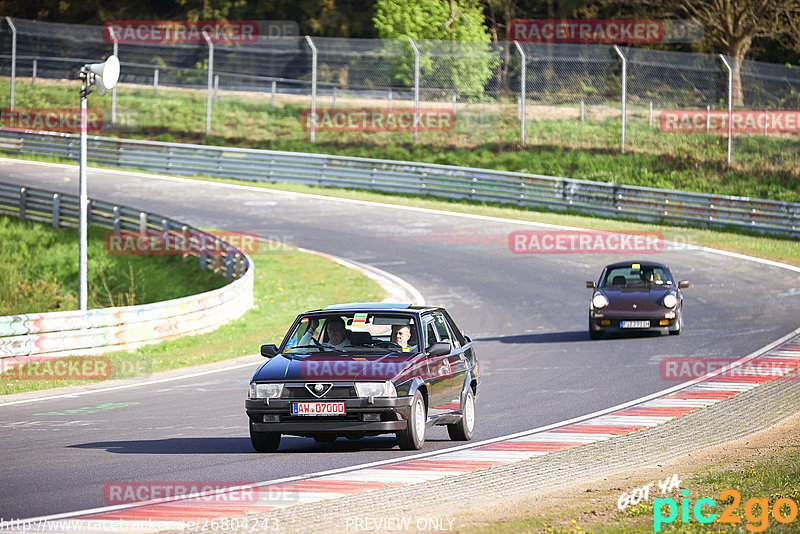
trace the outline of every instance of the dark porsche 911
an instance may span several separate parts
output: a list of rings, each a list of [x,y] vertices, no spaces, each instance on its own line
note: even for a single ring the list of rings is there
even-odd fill
[[[681,289],[689,287],[689,281],[675,282],[669,268],[664,264],[649,262],[619,262],[605,267],[597,283],[589,281],[585,286],[595,289],[590,302],[589,321],[589,334],[592,339],[599,339],[604,332],[614,331],[647,330],[667,331],[673,335],[680,334],[683,326],[683,297]]]
[[[252,447],[260,453],[278,449],[282,434],[310,437],[320,442],[331,442],[340,437],[358,439],[365,436],[394,433],[401,449],[420,449],[424,443],[426,427],[445,424],[452,440],[468,440],[472,438],[475,419],[475,400],[480,384],[480,376],[472,340],[461,332],[443,308],[378,303],[337,305],[299,315],[280,345],[262,345],[261,354],[269,359],[253,375],[246,404]]]

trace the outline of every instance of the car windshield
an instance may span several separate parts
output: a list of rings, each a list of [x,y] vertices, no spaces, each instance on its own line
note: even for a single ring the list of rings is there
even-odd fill
[[[674,284],[667,270],[661,266],[641,264],[631,264],[630,266],[616,267],[607,269],[601,281],[600,287],[622,288],[629,287],[669,286]]]
[[[417,352],[417,326],[412,315],[404,314],[361,312],[336,312],[328,314],[315,314],[303,315],[286,338],[283,349],[284,354],[302,354],[333,353],[384,354],[396,352]]]

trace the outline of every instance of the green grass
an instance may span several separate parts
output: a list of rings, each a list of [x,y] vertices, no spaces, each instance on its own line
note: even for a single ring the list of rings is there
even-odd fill
[[[123,378],[224,360],[258,352],[262,343],[278,343],[298,313],[340,302],[381,300],[385,294],[377,283],[359,273],[324,258],[290,249],[270,247],[270,250],[256,252],[252,257],[255,265],[254,306],[240,318],[224,325],[210,333],[193,336],[186,336],[156,344],[145,346],[133,352],[106,352],[101,356],[110,358],[112,372],[110,378]],[[7,380],[0,380],[0,395],[89,383],[85,381]]]
[[[78,230],[71,228],[56,229],[45,223],[23,221],[7,216],[0,216],[0,316],[29,313],[74,310],[78,308]],[[108,230],[91,226],[88,233],[88,308],[95,308],[141,304],[177,298],[222,287],[226,282],[224,278],[214,275],[209,271],[198,271],[196,262],[185,261],[175,256],[150,256],[112,255],[105,252],[102,238]]]
[[[796,135],[741,135],[734,138],[734,160],[729,168],[726,162],[727,138],[714,134],[666,133],[648,126],[641,113],[629,112],[626,153],[620,153],[621,122],[616,118],[589,120],[539,118],[527,121],[525,148],[519,146],[519,129],[514,117],[516,105],[497,103],[486,109],[477,104],[459,112],[455,132],[421,133],[419,145],[414,143],[412,134],[317,132],[317,143],[310,143],[300,123],[300,112],[311,104],[296,97],[279,97],[277,107],[270,107],[268,94],[223,93],[213,108],[212,135],[205,136],[205,91],[161,88],[156,98],[149,89],[121,85],[118,91],[117,127],[102,134],[170,141],[405,160],[523,172],[618,183],[800,202],[800,137]],[[76,107],[78,83],[43,81],[34,89],[23,79],[17,81],[17,108]],[[88,106],[102,110],[107,119],[110,115],[110,98],[92,95]],[[363,101],[339,98],[338,108],[364,105]],[[0,80],[0,95],[8,92],[8,80]],[[317,107],[330,107],[330,99],[321,98]],[[547,109],[559,111],[558,105]]]
[[[792,446],[765,461],[727,460],[719,464],[700,468],[689,476],[683,476],[681,487],[689,489],[689,500],[691,508],[699,498],[712,498],[717,503],[713,510],[705,505],[702,514],[715,513],[719,516],[731,506],[731,514],[740,516],[742,522],[737,524],[714,522],[704,525],[698,522],[690,510],[689,523],[681,522],[680,504],[681,495],[676,491],[669,494],[678,503],[678,515],[672,523],[661,525],[661,532],[672,534],[704,534],[708,533],[747,534],[765,525],[768,533],[794,533],[800,531],[800,514],[791,522],[782,525],[770,515],[765,520],[760,513],[761,507],[747,501],[765,499],[770,511],[778,499],[788,498],[800,507],[800,446]],[[654,497],[635,506],[630,506],[624,511],[615,511],[609,517],[608,510],[615,509],[616,500],[621,492],[612,493],[593,491],[590,504],[588,496],[565,503],[556,510],[543,508],[536,515],[524,510],[519,514],[520,518],[469,527],[468,532],[478,534],[513,533],[553,533],[564,534],[589,533],[622,534],[654,532],[653,507]],[[729,488],[739,492],[742,500],[734,510],[732,498],[720,499],[720,494]],[[787,507],[781,511],[785,518],[789,516],[791,510]],[[603,509],[603,518],[595,519],[598,509]],[[753,511],[752,519],[746,516],[747,508]],[[656,497],[661,496],[656,486]],[[669,511],[665,504],[663,514]]]

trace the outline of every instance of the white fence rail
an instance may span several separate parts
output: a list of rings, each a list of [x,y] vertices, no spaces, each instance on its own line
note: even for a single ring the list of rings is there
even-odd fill
[[[254,273],[252,263],[246,253],[212,235],[174,220],[104,202],[90,201],[90,224],[100,225],[118,232],[161,237],[191,235],[190,239],[213,239],[219,254],[198,254],[196,260],[200,269],[212,269],[220,275],[236,279],[222,288],[182,298],[142,305],[93,309],[86,312],[76,311],[37,313],[0,317],[0,357],[5,367],[28,357],[59,357],[69,355],[92,354],[113,350],[130,349],[183,335],[209,331],[228,321],[239,317],[252,306]],[[74,196],[0,183],[0,213],[25,219],[52,223],[53,227],[76,226],[78,217],[78,197]]]
[[[164,173],[193,176],[202,175],[256,181],[298,183],[317,186],[349,188],[516,205],[525,207],[565,210],[594,215],[643,221],[721,228],[735,228],[800,238],[800,203],[696,193],[538,175],[443,165],[315,154],[273,151],[97,137],[89,137],[88,160],[96,164]],[[0,153],[78,160],[79,136],[73,134],[0,132]]]

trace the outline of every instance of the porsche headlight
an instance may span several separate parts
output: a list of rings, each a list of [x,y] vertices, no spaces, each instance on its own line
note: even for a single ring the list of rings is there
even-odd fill
[[[663,302],[664,306],[670,309],[675,308],[676,304],[677,306],[678,301],[677,297],[672,293],[669,293],[663,298]]]
[[[396,397],[397,393],[394,384],[388,380],[383,382],[356,382],[355,385],[356,392],[359,397]]]
[[[604,294],[600,293],[596,293],[592,299],[592,304],[594,308],[601,309],[607,306],[609,302],[607,298]]]
[[[254,382],[250,383],[249,394],[249,398],[277,398],[281,396],[284,387],[282,383],[275,383],[263,384]]]

